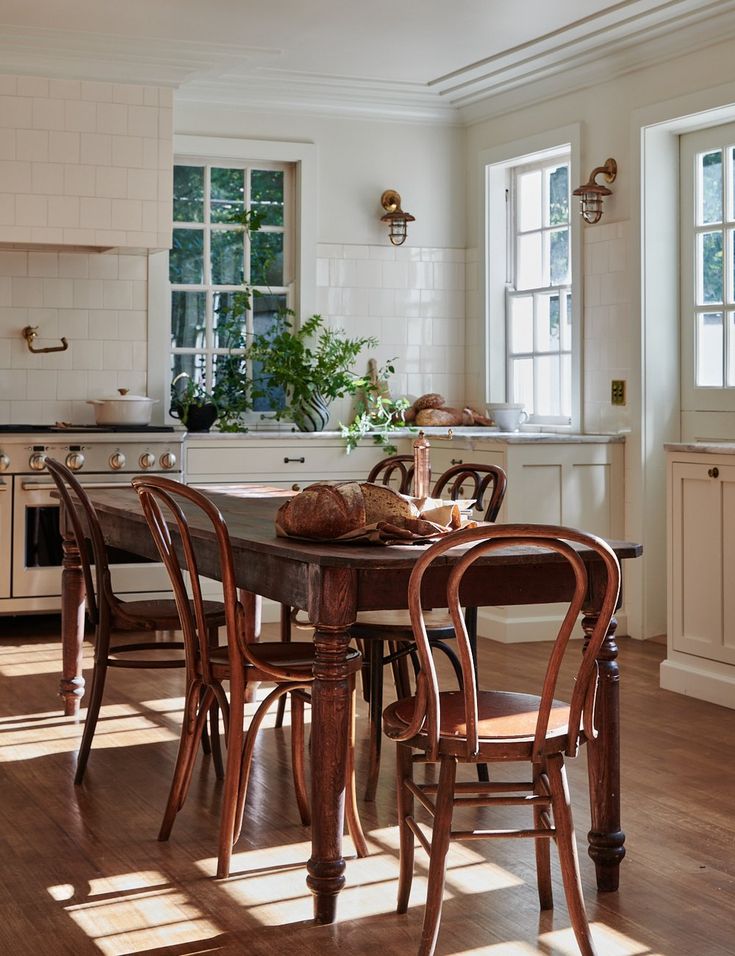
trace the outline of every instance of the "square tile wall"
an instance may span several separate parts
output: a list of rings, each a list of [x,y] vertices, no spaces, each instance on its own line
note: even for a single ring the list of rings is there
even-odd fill
[[[379,346],[365,351],[366,358],[375,357],[380,365],[395,357],[395,373],[390,380],[391,394],[395,397],[406,394],[415,397],[427,392],[441,392],[448,404],[461,406],[465,401],[465,253],[463,249],[336,244],[321,244],[317,251],[317,310],[334,327],[342,328],[351,336],[376,336]]]
[[[125,387],[138,394],[145,394],[147,383],[147,254],[92,254],[53,252],[0,251],[0,423],[46,424],[60,420],[82,425],[94,423],[93,409],[85,400],[115,393],[117,387]],[[38,326],[37,347],[58,345],[62,335],[70,343],[67,351],[44,354],[31,354],[21,333],[25,326]]]

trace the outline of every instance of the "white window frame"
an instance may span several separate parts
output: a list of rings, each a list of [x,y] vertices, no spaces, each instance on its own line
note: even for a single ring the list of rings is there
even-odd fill
[[[732,339],[735,331],[727,322],[735,316],[735,285],[733,275],[735,224],[733,171],[727,172],[727,158],[735,144],[735,122],[683,134],[680,138],[680,257],[681,403],[684,414],[696,417],[708,412],[735,411],[735,381],[729,384],[723,367],[723,385],[696,385],[697,354],[696,317],[703,313],[723,313],[723,359],[726,366],[727,356],[735,347]],[[697,224],[697,199],[699,191],[697,156],[718,149],[723,150],[723,218],[719,223]],[[698,243],[700,235],[714,231],[723,232],[723,302],[718,304],[698,304]]]
[[[507,211],[510,169],[545,160],[566,152],[569,158],[571,186],[581,181],[580,144],[580,125],[573,124],[485,150],[479,153],[481,193],[484,198],[485,219],[480,252],[480,280],[484,289],[485,323],[485,396],[487,402],[503,402],[507,400],[506,293],[509,276],[507,266],[511,241]],[[583,347],[582,324],[582,232],[581,219],[573,205],[570,211],[570,239],[572,303],[571,419],[551,421],[535,420],[525,427],[541,427],[564,432],[580,432],[582,428],[582,361]]]
[[[254,164],[261,168],[267,163],[293,164],[293,231],[289,303],[298,317],[316,312],[316,290],[317,188],[316,149],[314,144],[189,135],[175,135],[174,140],[174,162],[184,158],[191,162],[212,163]],[[148,395],[161,399],[165,423],[176,423],[168,414],[171,375],[170,360],[161,363],[161,355],[170,356],[171,288],[169,282],[168,250],[149,255],[148,311],[149,319],[148,354]],[[245,418],[255,425],[261,418],[261,413],[252,413]]]

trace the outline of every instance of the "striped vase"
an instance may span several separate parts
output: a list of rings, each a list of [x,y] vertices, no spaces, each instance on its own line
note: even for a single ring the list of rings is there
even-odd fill
[[[315,391],[297,406],[292,407],[292,418],[298,429],[304,432],[315,432],[324,430],[329,420],[329,410],[327,402],[320,392]]]

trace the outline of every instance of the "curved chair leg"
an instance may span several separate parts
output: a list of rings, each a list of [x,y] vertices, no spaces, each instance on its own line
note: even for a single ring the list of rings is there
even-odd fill
[[[280,641],[288,644],[291,640],[291,607],[287,605],[282,604],[280,610]],[[282,727],[285,714],[285,708],[287,699],[287,695],[283,695],[278,702],[274,727],[278,728]]]
[[[177,814],[183,805],[190,783],[201,733],[206,721],[208,711],[214,698],[213,691],[208,687],[202,695],[202,686],[200,681],[194,681],[187,690],[182,728],[178,752],[168,799],[158,837],[161,842],[168,840]]]
[[[382,740],[382,716],[383,686],[383,640],[374,639],[366,642],[368,648],[370,677],[369,728],[369,756],[367,780],[364,795],[365,801],[370,802],[375,800],[380,767]]]
[[[399,874],[397,908],[398,914],[407,912],[410,893],[413,878],[415,842],[414,835],[406,820],[414,815],[414,797],[405,785],[405,781],[413,779],[413,762],[410,748],[399,743],[397,747],[397,794],[400,847],[399,860]]]
[[[97,628],[95,643],[95,660],[91,688],[80,748],[78,754],[74,783],[78,785],[82,784],[97,723],[106,680],[108,655],[110,639],[109,624],[101,620]]]
[[[219,780],[224,780],[224,766],[222,754],[221,740],[219,730],[219,706],[216,697],[209,709],[209,730],[210,746],[216,778]],[[206,721],[204,726],[206,729]]]
[[[563,760],[561,754],[555,754],[547,759],[547,770],[552,802],[557,844],[559,854],[562,878],[567,905],[574,933],[583,956],[597,956],[590,931],[583,898],[569,794]]]
[[[291,757],[294,786],[300,817],[303,825],[308,826],[311,821],[311,815],[305,775],[304,756],[305,737],[304,728],[304,698],[300,693],[295,692],[290,695],[291,699]],[[283,694],[278,702],[279,709],[281,702],[288,696]]]
[[[539,900],[541,910],[548,910],[553,909],[553,896],[551,874],[551,861],[550,848],[551,836],[547,839],[538,839],[534,840]],[[534,765],[533,769],[534,781],[534,794],[538,796],[549,796],[548,779],[540,766]],[[533,807],[535,829],[550,828],[551,824],[548,807],[538,806]]]
[[[359,815],[357,804],[355,769],[356,706],[355,698],[356,694],[354,678],[353,678],[351,698],[350,729],[346,767],[345,796],[345,817],[348,829],[359,858],[368,857],[369,851]]]
[[[437,940],[441,916],[446,867],[446,860],[450,839],[457,761],[451,757],[445,757],[441,760],[436,801],[436,811],[433,823],[426,906],[418,956],[433,956]]]

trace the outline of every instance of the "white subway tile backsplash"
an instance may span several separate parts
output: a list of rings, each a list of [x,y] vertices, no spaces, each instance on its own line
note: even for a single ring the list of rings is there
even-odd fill
[[[409,288],[409,281],[408,262],[394,261],[383,261],[381,264],[381,285],[386,288],[401,289]]]
[[[81,133],[94,133],[98,131],[98,111],[101,105],[91,101],[77,99],[71,99],[63,104],[63,109],[65,120],[64,127],[67,131]],[[99,130],[104,133],[109,130]]]
[[[31,174],[30,165],[25,162],[2,160],[0,163],[0,180],[3,190],[14,194],[30,192],[31,186]]]
[[[50,227],[67,228],[74,228],[79,225],[80,217],[80,198],[76,196],[49,196],[48,201],[48,224]]]
[[[31,99],[32,109],[31,127],[35,129],[46,130],[62,130],[66,128],[66,122],[64,110],[60,109],[58,101],[50,98],[40,97]]]
[[[89,339],[85,341],[76,341],[73,349],[72,360],[72,368],[75,370],[101,370],[103,367],[103,342],[99,340]]]
[[[78,309],[98,309],[103,307],[103,295],[102,280],[89,280],[79,279],[74,281],[74,290],[73,299],[74,307]]]
[[[45,278],[41,280],[43,284],[43,305],[49,307],[54,307],[60,309],[72,308],[74,304],[74,280],[70,278]]]
[[[120,255],[118,258],[118,278],[122,279],[137,280],[147,280],[148,272],[148,263],[147,256],[143,255]]]
[[[6,369],[0,377],[0,400],[14,400],[26,398],[27,378],[27,371],[19,369]]]
[[[63,190],[63,173],[64,169],[63,164],[42,162],[33,162],[31,165],[31,179],[32,189],[34,193],[47,195],[49,196],[61,194]]]
[[[116,254],[106,253],[90,257],[89,262],[89,279],[117,279],[119,272],[119,258]]]
[[[145,342],[147,338],[147,317],[145,311],[130,311],[121,311],[118,326],[118,338],[122,340],[129,340]]]
[[[100,229],[109,229],[111,225],[111,200],[106,198],[96,197],[82,197],[80,203],[80,227],[97,230]]]
[[[81,98],[85,100],[89,100],[97,102],[111,102],[113,97],[113,87],[112,83],[93,81],[81,81]]]
[[[435,287],[434,278],[434,272],[432,263],[418,260],[414,262],[410,262],[408,266],[408,287],[414,289],[431,289]]]
[[[34,252],[30,251],[28,255],[28,276],[53,277],[58,276],[59,262],[59,255],[54,252]]]
[[[55,79],[51,78],[49,82],[49,88],[48,95],[53,99],[72,100],[79,99],[81,95],[81,82],[77,80],[65,79]]]
[[[58,379],[57,398],[60,400],[79,400],[86,399],[88,392],[88,384],[86,371],[78,369],[71,369],[58,371]]]
[[[54,370],[47,370],[35,368],[27,370],[27,395],[29,400],[35,401],[52,400],[57,397],[58,379],[58,372]]]
[[[117,103],[96,103],[96,130],[101,133],[106,133],[118,135],[127,135],[128,131],[128,108],[126,105]]]
[[[144,156],[143,141],[141,137],[130,135],[122,136],[114,135],[112,138],[111,159],[112,165],[121,167],[134,168],[144,167]]]
[[[12,303],[11,295],[12,281],[9,276],[0,276],[0,307],[10,307]]]
[[[0,95],[0,128],[21,129],[27,129],[32,128],[32,99],[17,97],[13,95]]]
[[[15,200],[16,226],[43,227],[48,225],[48,197],[29,194],[17,194]]]
[[[132,105],[128,107],[128,133],[133,136],[157,138],[159,134],[158,125],[158,120],[159,112],[157,108],[145,106],[136,106]]]
[[[96,170],[95,166],[86,164],[76,165],[72,163],[67,163],[64,167],[64,194],[67,196],[95,196]]]
[[[82,132],[80,144],[80,159],[81,163],[95,166],[110,165],[112,161],[112,138],[110,134],[105,134],[86,132]]]
[[[49,96],[49,79],[39,76],[19,76],[17,82],[17,95],[25,97],[38,97],[45,98]]]
[[[49,144],[49,132],[45,130],[32,130],[18,129],[16,133],[15,159],[28,162],[48,162]]]
[[[111,370],[130,370],[133,366],[133,343],[124,341],[117,340],[103,343],[103,359],[104,367]]]
[[[43,288],[41,282],[36,278],[31,278],[23,276],[16,276],[12,278],[12,286],[11,293],[13,307],[41,307],[44,305],[43,300]]]
[[[17,159],[17,151],[16,147],[17,141],[17,137],[16,130],[12,129],[2,129],[0,132],[0,160],[13,160]]]
[[[128,170],[124,167],[108,166],[106,167],[97,167],[96,172],[96,182],[95,187],[96,195],[100,197],[115,198],[125,198],[128,194]]]

